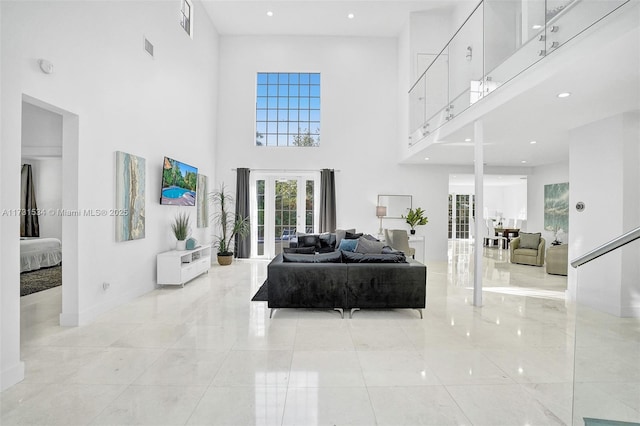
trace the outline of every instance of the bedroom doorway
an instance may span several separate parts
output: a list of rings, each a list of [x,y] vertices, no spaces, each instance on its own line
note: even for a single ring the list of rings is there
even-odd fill
[[[21,163],[31,165],[33,186],[38,214],[39,238],[30,238],[29,244],[39,240],[48,247],[46,253],[39,258],[37,262],[32,259],[24,266],[21,253],[21,272],[26,269],[32,271],[31,284],[36,286],[36,290],[46,291],[56,279],[61,283],[59,293],[60,310],[58,314],[52,313],[63,327],[78,325],[78,251],[77,247],[78,223],[77,217],[65,215],[61,212],[78,210],[78,171],[79,119],[77,115],[32,97],[23,94],[22,100]],[[28,310],[29,303],[21,301],[21,316],[33,314]],[[54,243],[59,242],[58,249],[63,261],[57,267],[53,263],[57,264]],[[26,322],[38,321],[40,318],[21,318]],[[28,291],[21,288],[21,294]]]

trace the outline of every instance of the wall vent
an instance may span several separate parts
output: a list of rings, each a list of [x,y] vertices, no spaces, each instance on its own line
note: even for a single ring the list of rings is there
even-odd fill
[[[144,50],[152,57],[154,57],[154,47],[152,43],[145,37],[144,40]]]

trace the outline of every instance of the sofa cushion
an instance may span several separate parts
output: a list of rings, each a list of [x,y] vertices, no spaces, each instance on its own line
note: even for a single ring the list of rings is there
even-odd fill
[[[342,263],[342,259],[341,252],[337,251],[336,252],[308,255],[310,254],[297,254],[283,253],[283,262],[290,263]]]
[[[407,263],[405,255],[395,254],[370,254],[358,253],[346,251],[342,251],[342,257],[345,263]]]
[[[363,236],[365,234],[361,233],[357,233],[348,231],[347,230],[344,238],[347,239],[357,239]]]
[[[534,257],[534,258],[538,256],[538,250],[536,249],[525,249],[519,248],[514,250],[514,254],[518,256],[529,256]]]
[[[283,248],[283,252],[285,253],[304,254],[315,254],[315,247],[309,246],[311,247],[287,247]]]
[[[357,239],[342,239],[338,248],[338,250],[353,252],[355,251],[357,247],[358,241]]]
[[[384,246],[384,243],[377,241],[373,241],[369,239],[364,236],[357,239],[358,243],[355,252],[369,254],[381,254]]]
[[[533,249],[537,250],[540,242],[541,233],[519,233],[520,243],[519,248],[524,249]]]

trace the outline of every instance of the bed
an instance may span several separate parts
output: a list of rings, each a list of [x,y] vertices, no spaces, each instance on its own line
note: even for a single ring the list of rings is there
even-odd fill
[[[60,264],[62,260],[61,241],[55,238],[21,238],[20,243],[20,272],[24,272],[31,271]]]

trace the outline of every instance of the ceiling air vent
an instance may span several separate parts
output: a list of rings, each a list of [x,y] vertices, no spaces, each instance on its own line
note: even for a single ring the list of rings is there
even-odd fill
[[[154,47],[152,43],[145,37],[144,40],[144,49],[152,58],[154,55]]]

